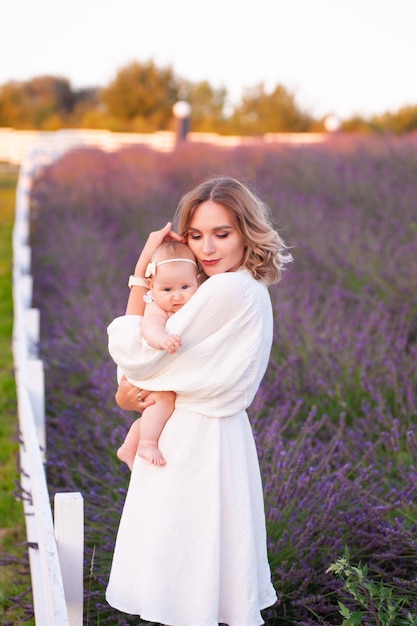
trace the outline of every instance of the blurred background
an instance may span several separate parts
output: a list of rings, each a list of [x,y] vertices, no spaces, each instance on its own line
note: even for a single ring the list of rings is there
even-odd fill
[[[49,0],[18,0],[3,7],[0,46],[0,126],[18,129],[101,128],[117,131],[146,132],[173,129],[172,105],[179,99],[191,103],[190,127],[193,131],[253,135],[269,132],[303,132],[329,130],[405,133],[417,128],[417,83],[412,79],[417,50],[414,28],[417,21],[417,4],[411,0],[399,0],[395,4],[386,0],[292,0],[227,1],[213,0],[210,4],[179,0],[174,3],[167,0],[123,0],[118,3],[95,0],[74,0],[69,7]]]

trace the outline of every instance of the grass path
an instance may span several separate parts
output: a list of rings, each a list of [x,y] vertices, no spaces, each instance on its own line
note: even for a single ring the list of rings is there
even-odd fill
[[[18,173],[17,169],[0,164],[0,557],[2,564],[0,568],[0,623],[12,626],[23,623],[19,616],[19,610],[10,599],[23,592],[30,586],[29,573],[16,577],[16,568],[22,569],[20,563],[25,563],[25,528],[21,501],[16,498],[18,475],[18,443],[16,398],[11,341],[13,320],[12,285],[12,234],[14,218],[15,194]],[[15,557],[19,560],[19,566],[16,562],[6,566],[2,563]]]

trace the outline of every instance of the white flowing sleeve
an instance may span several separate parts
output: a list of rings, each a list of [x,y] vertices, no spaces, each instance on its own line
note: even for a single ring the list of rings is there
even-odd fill
[[[169,318],[166,327],[168,332],[180,335],[183,346],[181,350],[173,354],[151,348],[143,343],[140,332],[141,316],[123,316],[115,319],[108,327],[109,351],[113,359],[131,382],[139,387],[150,390],[171,390],[177,393],[177,403],[202,412],[202,405],[207,405],[204,410],[212,415],[225,415],[247,407],[252,401],[267,366],[272,340],[272,311],[268,292],[265,286],[256,281],[245,272],[235,272],[216,275],[206,280],[185,306]]]

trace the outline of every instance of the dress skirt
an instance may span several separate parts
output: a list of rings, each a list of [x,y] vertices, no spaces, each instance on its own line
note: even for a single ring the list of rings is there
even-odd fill
[[[164,467],[153,466],[140,457],[136,457],[118,532],[106,598],[110,605],[123,612],[140,616],[145,620],[173,626],[217,626],[220,622],[232,626],[257,626],[264,623],[260,611],[276,602],[267,557],[265,522],[262,487],[257,455],[251,427],[245,411],[223,418],[215,418],[177,408],[166,424],[158,444],[168,463]]]

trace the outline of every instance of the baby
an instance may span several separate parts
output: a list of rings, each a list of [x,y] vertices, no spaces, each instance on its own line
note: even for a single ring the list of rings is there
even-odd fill
[[[199,285],[197,265],[193,254],[186,244],[175,241],[166,241],[159,246],[147,268],[146,273],[150,289],[144,297],[146,304],[141,326],[142,336],[151,347],[167,351],[172,354],[181,348],[181,340],[179,336],[166,333],[165,324],[169,317],[182,307],[196,291]],[[171,391],[152,391],[146,399],[155,399],[155,403],[144,410],[142,416],[133,423],[128,432],[124,442],[116,455],[132,469],[136,453],[153,464],[163,466],[166,462],[158,446],[159,437],[174,408],[175,402],[175,393]]]

